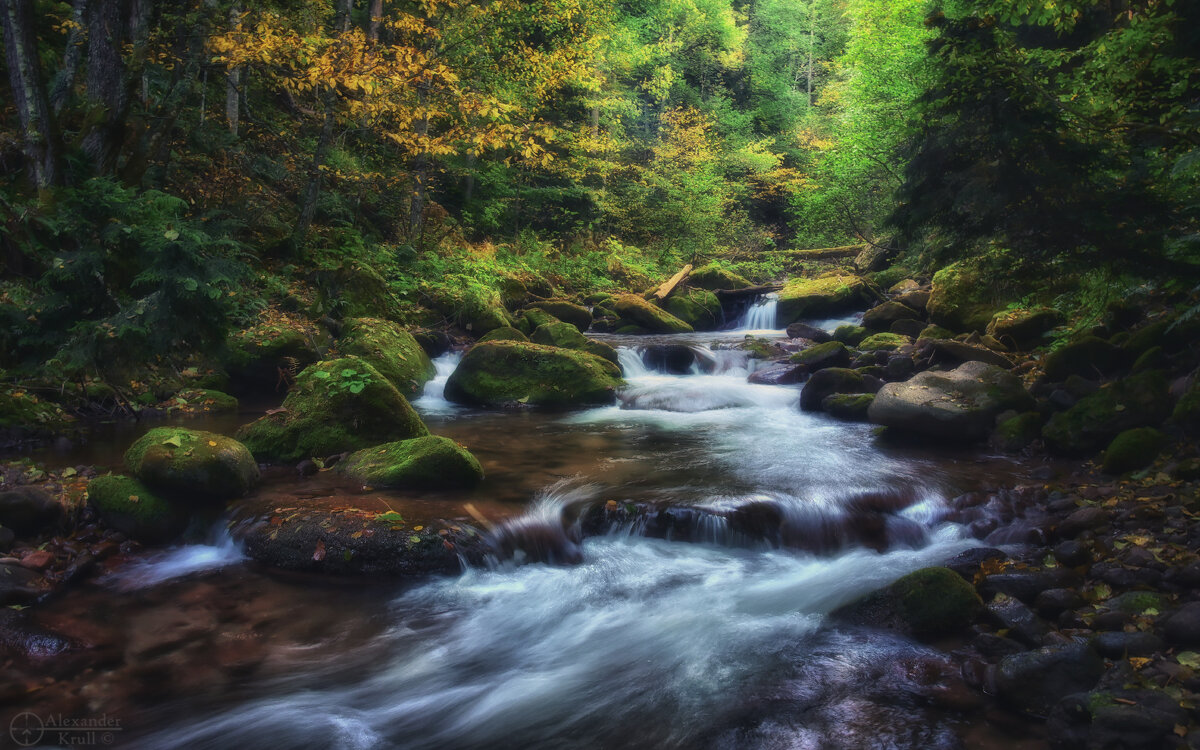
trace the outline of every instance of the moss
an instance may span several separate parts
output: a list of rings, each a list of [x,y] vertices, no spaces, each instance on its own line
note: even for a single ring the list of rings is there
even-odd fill
[[[1054,415],[1043,428],[1042,435],[1051,449],[1061,454],[1080,456],[1099,450],[1121,432],[1133,428],[1160,424],[1171,411],[1165,375],[1158,371],[1151,371],[1126,378],[1082,399],[1068,410]]]
[[[623,320],[633,323],[652,333],[680,333],[693,331],[692,326],[676,317],[670,313],[633,294],[623,294],[615,296],[612,307],[620,315]]]
[[[821,369],[809,379],[801,391],[800,406],[803,411],[820,411],[823,407],[826,398],[836,394],[856,394],[863,393],[865,389],[865,381],[863,375],[851,369],[834,367]]]
[[[392,383],[406,398],[421,394],[425,384],[435,376],[436,370],[432,362],[419,343],[410,333],[391,321],[369,318],[357,318],[348,320],[338,345],[342,354],[356,356],[371,365]]]
[[[375,487],[429,489],[464,487],[473,486],[483,478],[483,470],[479,463],[468,450],[447,438],[432,435],[403,441],[388,443],[352,453],[337,465],[337,470],[358,482]]]
[[[559,320],[569,323],[582,333],[590,327],[592,319],[592,313],[586,308],[566,300],[546,300],[532,303],[529,308],[545,311]]]
[[[8,388],[0,391],[0,429],[19,429],[39,433],[51,433],[64,429],[72,420],[57,404],[47,401],[18,388]]]
[[[847,421],[867,421],[867,412],[875,397],[873,394],[835,394],[825,398],[822,403],[822,408],[824,412],[835,418]]]
[[[677,292],[662,303],[662,307],[697,330],[713,330],[719,325],[722,319],[722,309],[719,299],[710,291],[702,289],[688,289],[682,292]]]
[[[229,337],[226,343],[227,352],[223,363],[232,379],[243,384],[259,387],[274,387],[280,380],[279,370],[291,370],[293,365],[304,366],[318,360],[317,347],[318,331],[312,324],[293,315],[270,311],[254,325]]]
[[[829,341],[803,350],[791,356],[789,360],[792,364],[805,365],[812,371],[826,367],[845,367],[849,365],[851,358],[850,350],[839,341]]]
[[[184,400],[189,411],[210,413],[237,412],[240,406],[238,399],[228,394],[215,390],[189,389],[178,392],[174,398]]]
[[[490,341],[514,341],[529,342],[528,337],[518,329],[510,326],[507,326],[494,329],[478,339],[478,343],[482,343]]]
[[[1064,317],[1056,310],[1046,307],[1035,307],[1006,310],[996,313],[988,324],[986,330],[988,335],[1021,349],[1031,348],[1041,342],[1045,334],[1064,322]]]
[[[615,328],[613,333],[619,335],[644,335],[651,332],[640,326],[624,321],[618,321],[618,323],[622,323]]]
[[[551,314],[543,310],[535,308],[531,308],[521,312],[520,318],[516,322],[516,327],[528,336],[540,326],[545,325],[562,322]]]
[[[90,480],[87,487],[88,498],[103,523],[140,542],[154,544],[168,541],[182,532],[186,525],[186,516],[181,509],[166,500],[135,479],[119,475],[107,475]]]
[[[983,610],[983,604],[973,586],[956,573],[946,567],[931,567],[919,570],[902,577],[889,587],[889,592],[898,599],[901,616],[916,634],[933,635],[957,631],[969,625]]]
[[[619,356],[615,348],[603,342],[588,339],[581,348],[581,350],[588,353],[606,360],[614,364],[619,364]]]
[[[856,346],[870,334],[865,327],[849,324],[844,324],[837,327],[833,334],[834,340],[845,344],[849,346]]]
[[[752,359],[771,359],[780,354],[780,350],[768,341],[763,339],[747,336],[738,346],[743,350],[749,352]]]
[[[1043,363],[1046,378],[1054,382],[1061,382],[1072,374],[1092,378],[1113,372],[1120,363],[1121,358],[1119,349],[1106,341],[1094,336],[1088,336],[1067,344],[1046,356]]]
[[[789,280],[779,294],[778,311],[778,321],[780,325],[786,326],[802,318],[832,315],[852,310],[865,304],[868,298],[868,288],[860,277],[849,274],[834,274],[817,278]]]
[[[1152,463],[1159,454],[1166,443],[1166,436],[1160,431],[1150,427],[1140,427],[1121,432],[1109,445],[1103,458],[1103,470],[1110,474],[1120,474],[1144,468]]]
[[[910,343],[911,339],[909,337],[893,333],[876,333],[863,340],[858,344],[858,348],[865,351],[875,351],[879,350],[894,351]]]
[[[959,262],[946,267],[936,273],[932,280],[932,287],[927,309],[932,322],[955,331],[984,331],[992,319],[997,307],[986,293],[992,286],[982,272],[964,262]]]
[[[177,427],[159,427],[149,431],[131,445],[124,457],[129,470],[142,482],[158,491],[191,498],[221,500],[244,496],[259,480],[259,470],[254,457],[246,447],[234,439],[214,433]]]
[[[293,461],[365,448],[382,442],[428,435],[426,427],[403,395],[371,365],[356,357],[345,357],[315,364],[301,372],[280,410],[241,428],[236,435],[260,460]]]
[[[438,286],[424,285],[423,291],[430,302],[445,318],[474,335],[481,335],[498,327],[514,325],[515,320],[504,306],[499,292],[492,288],[483,286],[474,279],[466,276],[450,276],[441,280]]]
[[[1141,355],[1137,358],[1132,367],[1132,372],[1137,373],[1157,369],[1161,369],[1169,366],[1169,359],[1161,346],[1156,346],[1148,349]]]
[[[923,329],[917,339],[951,339],[955,336],[952,331],[937,325],[931,324]]]
[[[476,345],[468,352],[446,384],[446,397],[455,402],[488,406],[524,405],[559,406],[613,403],[617,388],[622,384],[619,367],[587,352],[516,342],[490,342]]]
[[[751,282],[742,276],[722,268],[715,264],[711,263],[698,269],[693,270],[687,278],[688,286],[698,289],[712,291],[721,290],[742,289],[752,286]]]
[[[1039,437],[1043,421],[1041,415],[1036,412],[1025,412],[1002,422],[998,425],[992,437],[992,446],[1005,453],[1018,453]]]
[[[1200,380],[1189,388],[1174,406],[1170,419],[1173,424],[1191,435],[1200,435]]]
[[[586,344],[587,340],[576,327],[566,322],[559,321],[553,323],[549,323],[539,326],[531,335],[529,340],[537,344],[575,349],[580,349]]]

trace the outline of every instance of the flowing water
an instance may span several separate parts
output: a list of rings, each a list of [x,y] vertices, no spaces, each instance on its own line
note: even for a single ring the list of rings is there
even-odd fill
[[[181,689],[166,677],[162,689],[125,701],[137,746],[207,748],[759,748],[956,747],[954,719],[928,699],[945,658],[905,640],[823,626],[831,610],[918,567],[936,563],[978,542],[950,518],[948,500],[966,490],[1019,480],[1021,466],[981,454],[880,446],[867,425],[847,424],[797,410],[799,388],[748,384],[755,362],[733,347],[748,330],[774,329],[774,308],[752,308],[736,332],[632,338],[598,336],[617,347],[628,384],[616,405],[571,412],[489,412],[454,406],[441,396],[457,355],[437,360],[438,376],[415,403],[432,431],[464,443],[482,461],[488,479],[474,492],[438,500],[457,511],[467,500],[488,509],[502,534],[542,527],[570,527],[582,561],[574,565],[518,564],[521,556],[451,577],[397,583],[303,580],[259,571],[218,528],[207,543],[148,553],[45,609],[46,626],[75,622],[102,602],[108,629],[125,632],[188,612],[192,645],[200,654],[160,669],[190,676],[227,642],[258,642],[255,666],[217,679],[219,689]],[[72,674],[64,678],[84,695],[143,678],[134,665],[101,676]],[[125,644],[126,663],[141,649]]]

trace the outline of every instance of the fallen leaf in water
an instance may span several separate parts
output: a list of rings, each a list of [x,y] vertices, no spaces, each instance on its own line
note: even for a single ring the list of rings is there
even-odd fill
[[[319,562],[325,558],[326,550],[323,541],[318,540],[312,559]]]

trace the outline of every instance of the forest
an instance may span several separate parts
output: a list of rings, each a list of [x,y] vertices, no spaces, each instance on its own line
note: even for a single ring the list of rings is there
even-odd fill
[[[45,716],[118,716],[138,747],[219,747],[264,736],[281,747],[869,747],[1188,748],[1200,746],[1200,450],[1200,0],[0,0],[0,615],[0,669],[22,747]]]

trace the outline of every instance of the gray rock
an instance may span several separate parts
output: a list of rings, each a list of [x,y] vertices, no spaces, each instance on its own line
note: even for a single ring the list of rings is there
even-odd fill
[[[1009,629],[1009,635],[1017,640],[1030,646],[1036,647],[1041,645],[1050,632],[1050,627],[1027,606],[1015,598],[1000,594],[986,607],[992,615],[1004,628]]]
[[[1177,645],[1190,646],[1200,644],[1200,602],[1191,602],[1184,605],[1171,616],[1165,625],[1163,631],[1168,641]]]
[[[1071,645],[1045,648],[1005,657],[991,675],[991,689],[1001,700],[1023,711],[1040,716],[1046,716],[1060,700],[1069,695],[1090,690],[1105,672],[1104,659],[1087,643],[1077,643]]]
[[[20,486],[0,494],[0,524],[10,529],[19,537],[35,535],[52,528],[62,521],[65,515],[63,506],[44,491],[38,488],[29,486]]]
[[[1120,631],[1101,632],[1093,641],[1096,650],[1104,657],[1116,659],[1132,656],[1137,657],[1149,656],[1162,651],[1166,648],[1164,641],[1153,633],[1140,631],[1129,633]]]

